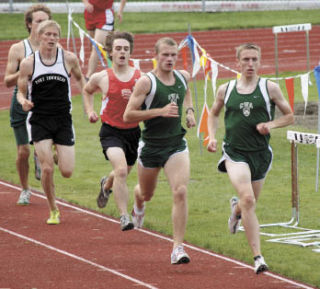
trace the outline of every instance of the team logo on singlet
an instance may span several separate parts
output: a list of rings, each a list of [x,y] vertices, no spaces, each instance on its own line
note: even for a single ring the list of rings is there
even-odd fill
[[[168,100],[171,102],[173,102],[177,104],[178,103],[179,95],[180,94],[174,93],[168,95]]]
[[[250,110],[253,109],[253,104],[250,102],[242,102],[244,103],[240,103],[240,108],[242,111],[244,116],[248,117],[250,114]]]

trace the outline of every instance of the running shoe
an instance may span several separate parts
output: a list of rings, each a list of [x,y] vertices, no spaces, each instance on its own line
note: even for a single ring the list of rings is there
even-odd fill
[[[58,209],[50,211],[50,216],[48,220],[47,219],[47,224],[51,225],[55,225],[60,224],[60,213]]]
[[[37,155],[35,151],[34,152],[34,157],[35,173],[35,177],[37,180],[41,180],[41,171],[40,162]]]
[[[30,200],[31,192],[29,189],[25,189],[27,190],[22,190],[20,194],[19,198],[17,202],[17,205],[28,205],[30,204]]]
[[[229,229],[231,234],[235,234],[238,230],[241,222],[241,215],[236,215],[234,211],[235,211],[235,208],[239,201],[237,197],[232,197],[230,200],[231,215],[230,216],[228,222]]]
[[[268,271],[268,266],[265,261],[263,257],[264,256],[256,256],[254,259],[254,263],[255,267],[254,270],[256,274],[263,273],[261,272]]]
[[[179,245],[172,251],[171,258],[171,264],[185,264],[190,262],[190,258],[186,252],[184,250],[183,245]]]
[[[120,218],[120,222],[121,230],[124,231],[130,230],[134,228],[134,225],[130,219],[130,216],[128,215],[122,215]]]
[[[133,223],[135,228],[142,228],[144,220],[145,210],[145,205],[142,210],[140,210],[142,211],[137,213],[133,207],[132,212],[131,214]]]
[[[112,189],[104,190],[104,185],[107,180],[107,177],[103,177],[101,180],[100,185],[100,190],[99,194],[97,198],[97,204],[99,208],[104,208],[107,204],[109,197],[109,196],[112,192]]]

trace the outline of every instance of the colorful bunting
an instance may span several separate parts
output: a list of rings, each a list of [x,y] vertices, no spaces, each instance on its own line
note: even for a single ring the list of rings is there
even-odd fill
[[[300,78],[301,83],[301,87],[302,95],[305,103],[304,112],[304,116],[306,112],[306,110],[308,99],[308,92],[309,78],[309,74],[307,73],[303,75]]]
[[[218,66],[216,62],[214,61],[210,61],[211,67],[211,80],[212,86],[213,94],[214,98],[216,94],[216,82],[218,74]]]
[[[81,44],[79,55],[80,60],[81,60],[83,65],[84,65],[85,59],[84,43],[84,34],[83,30],[79,29],[79,33]]]
[[[289,78],[285,79],[285,82],[288,96],[290,105],[293,112],[294,110],[294,79],[292,78]]]
[[[89,39],[91,43],[95,49],[96,51],[102,66],[105,67],[106,67],[106,66],[103,60],[102,55],[97,44],[96,43],[90,36]]]
[[[201,67],[203,68],[205,79],[204,95],[205,101],[198,130],[198,135],[203,132],[206,137],[207,133],[206,119],[208,115],[208,107],[206,102],[207,94],[207,80],[211,77],[212,88],[214,98],[216,93],[216,82],[218,74],[218,65],[236,74],[237,80],[241,77],[240,73],[212,59],[208,53],[201,47],[193,37],[189,34],[179,45],[178,49],[180,50],[184,69],[188,71],[187,51],[187,47],[189,47],[192,61],[192,77],[195,77],[199,71]],[[79,33],[81,44],[79,55],[80,60],[84,63],[85,56],[84,53],[84,35],[88,38],[96,50],[101,63],[103,67],[106,67],[103,57],[107,62],[109,68],[113,65],[102,45],[98,43],[82,30],[78,24],[72,19],[71,13],[69,10],[68,19],[68,33],[67,44],[69,43],[71,27],[72,22],[79,29]],[[302,94],[305,104],[305,112],[308,100],[308,92],[309,74],[309,73],[288,78],[268,78],[272,80],[280,80],[285,79],[286,87],[291,108],[294,109],[294,78],[300,77]],[[144,60],[134,59],[130,59],[130,65],[140,70],[140,61],[152,61],[154,70],[158,64],[155,58],[151,59],[142,59]],[[319,99],[320,102],[320,65],[314,68],[314,73],[318,89]],[[201,51],[201,58],[199,55],[199,51]]]
[[[152,60],[153,65],[153,69],[156,69],[157,65],[157,61],[154,57]]]
[[[202,132],[203,136],[203,145],[206,146],[207,146],[209,137],[208,124],[207,126],[208,121],[209,109],[207,104],[205,101],[198,126],[197,135],[199,139]]]
[[[187,54],[187,47],[185,46],[183,47],[182,47],[180,51],[182,56],[183,66],[184,70],[188,70]]]
[[[197,48],[197,44],[194,38],[190,35],[187,36],[188,44],[189,48],[191,52],[193,68],[192,71],[192,77],[195,77],[198,72],[200,69],[201,68],[200,61],[199,53]]]
[[[314,74],[316,81],[318,92],[319,102],[320,100],[320,65],[314,68]]]

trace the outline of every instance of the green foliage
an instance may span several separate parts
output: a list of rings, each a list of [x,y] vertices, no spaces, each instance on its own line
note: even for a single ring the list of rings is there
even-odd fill
[[[235,12],[200,13],[167,12],[169,13],[134,13],[124,12],[124,21],[120,24],[116,23],[116,28],[125,31],[129,31],[133,33],[147,33],[170,32],[184,32],[188,31],[188,25],[191,26],[192,31],[220,29],[233,29],[246,28],[269,27],[277,25],[284,25],[302,23],[311,23],[314,25],[320,24],[319,14],[320,10],[300,10],[278,11]],[[0,21],[1,27],[7,27],[1,31],[0,40],[17,39],[21,39],[27,36],[27,32],[24,26],[23,14],[1,14]],[[54,14],[53,17],[62,27],[63,38],[67,35],[67,14]],[[84,28],[84,20],[82,14],[74,14],[73,18],[80,26]]]

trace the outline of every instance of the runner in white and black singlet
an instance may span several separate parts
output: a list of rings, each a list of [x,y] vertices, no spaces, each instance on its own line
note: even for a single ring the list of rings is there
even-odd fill
[[[46,223],[51,224],[60,224],[60,214],[55,201],[54,184],[53,180],[54,164],[53,159],[52,146],[55,145],[58,157],[58,166],[62,176],[67,178],[71,177],[74,167],[75,160],[74,141],[74,133],[72,124],[71,109],[71,100],[70,75],[74,76],[82,91],[85,82],[80,67],[77,57],[71,52],[58,48],[58,43],[61,34],[61,30],[59,24],[51,20],[47,20],[40,24],[38,28],[38,35],[40,42],[40,48],[34,54],[27,58],[21,63],[20,74],[18,81],[18,100],[25,111],[29,111],[28,120],[28,130],[30,137],[34,144],[39,157],[42,172],[41,177],[42,186],[47,196],[50,212],[50,216]],[[28,87],[29,88],[28,99],[27,98]]]
[[[30,151],[28,135],[26,125],[27,112],[23,111],[21,105],[17,99],[17,80],[18,80],[20,64],[23,59],[30,55],[35,51],[39,49],[39,42],[37,38],[37,28],[40,23],[51,18],[51,12],[49,8],[42,4],[36,4],[29,7],[26,11],[24,17],[26,29],[29,31],[29,37],[12,45],[10,48],[8,55],[8,60],[5,73],[4,82],[7,87],[15,87],[13,92],[10,109],[10,124],[13,129],[16,141],[17,151],[16,166],[22,189],[17,204],[20,205],[28,205],[30,201],[31,192],[29,188],[28,178],[29,172],[29,159]],[[35,151],[34,150],[35,170],[35,176],[39,181],[41,173],[40,165]]]

